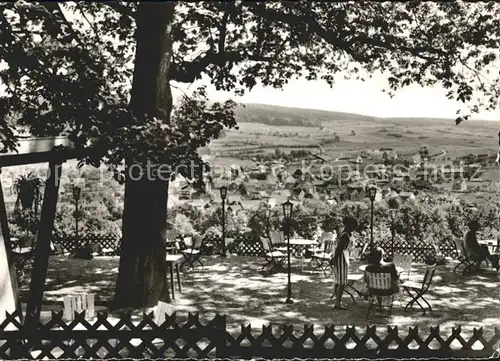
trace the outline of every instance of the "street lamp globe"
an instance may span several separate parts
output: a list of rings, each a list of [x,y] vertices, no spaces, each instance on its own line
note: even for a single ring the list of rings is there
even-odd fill
[[[77,186],[73,186],[72,191],[75,202],[76,200],[77,202],[80,198],[81,192],[81,188]]]
[[[222,200],[225,200],[227,196],[227,187],[223,186],[221,187],[220,188],[220,195]]]
[[[372,186],[368,187],[368,193],[370,201],[374,202],[373,201],[375,200],[377,192],[377,188],[375,186]]]
[[[284,216],[284,220],[288,222],[291,218],[293,207],[293,203],[292,203],[288,200],[282,204]]]

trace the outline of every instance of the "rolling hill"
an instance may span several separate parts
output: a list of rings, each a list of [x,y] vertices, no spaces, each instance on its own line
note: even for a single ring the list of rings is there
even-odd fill
[[[274,152],[277,148],[288,152],[299,149],[317,149],[321,147],[326,154],[336,157],[365,149],[378,149],[384,147],[396,149],[402,153],[414,152],[425,146],[433,154],[444,154],[443,159],[470,154],[492,153],[497,151],[499,122],[475,120],[466,121],[457,126],[454,119],[435,118],[402,117],[386,118],[349,113],[258,104],[250,103],[236,108],[235,113],[239,128],[228,130],[221,138],[214,140],[210,143],[208,152],[216,155],[218,159],[226,158],[236,161],[260,154]]]
[[[276,126],[301,126],[316,127],[320,126],[325,122],[340,120],[365,121],[374,121],[378,119],[375,117],[349,113],[336,112],[313,109],[296,108],[261,104],[245,104],[244,106],[240,105],[235,110],[235,114],[238,122],[253,123],[261,123]]]
[[[246,103],[248,104],[238,106],[235,110],[236,120],[240,123],[260,123],[273,126],[282,126],[317,127],[333,121],[376,122],[380,122],[385,124],[412,125],[422,124],[423,125],[436,125],[455,126],[455,119],[437,118],[399,117],[390,117],[386,118],[349,113],[311,109],[297,108],[263,104]],[[476,120],[465,122],[460,126],[469,127],[472,122],[476,128],[478,124],[489,127],[497,127],[493,122],[487,121]]]

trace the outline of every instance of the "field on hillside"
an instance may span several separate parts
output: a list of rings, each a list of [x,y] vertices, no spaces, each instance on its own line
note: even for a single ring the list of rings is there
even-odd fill
[[[220,162],[229,157],[241,161],[254,155],[272,152],[277,148],[284,151],[295,149],[317,150],[320,146],[327,155],[333,157],[345,156],[352,152],[356,152],[366,149],[392,148],[401,152],[416,152],[421,147],[426,146],[431,154],[443,153],[443,157],[454,157],[472,154],[496,152],[498,142],[497,137],[499,123],[488,121],[468,121],[456,126],[452,119],[380,118],[338,113],[279,107],[248,105],[238,115],[239,129],[226,131],[225,136],[209,144],[209,152]],[[312,124],[306,122],[306,126],[298,126],[310,119]],[[249,157],[241,157],[243,152]],[[337,135],[337,141],[333,141]]]

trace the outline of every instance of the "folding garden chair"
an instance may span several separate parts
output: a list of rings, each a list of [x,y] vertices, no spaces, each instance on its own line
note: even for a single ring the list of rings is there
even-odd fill
[[[154,322],[158,325],[160,325],[164,323],[166,319],[166,315],[170,316],[174,314],[175,313],[175,309],[173,305],[160,301],[159,300],[156,308],[154,312]]]
[[[399,267],[403,269],[399,276],[401,281],[408,280],[410,277],[413,259],[413,255],[407,255],[396,253],[395,253],[393,258],[393,262],[396,267]]]
[[[387,272],[365,272],[366,278],[369,305],[366,317],[367,320],[373,306],[377,306],[381,312],[384,307],[389,309],[389,315],[391,314],[394,300],[394,295],[398,292],[392,290],[391,279],[391,274]],[[384,305],[384,300],[389,300],[388,305]]]
[[[72,321],[74,318],[75,312],[80,312],[85,311],[86,313],[85,318],[95,318],[95,294],[77,294],[73,295],[64,296],[63,300],[64,306],[63,317],[68,321]]]
[[[75,311],[80,312],[85,309],[93,312],[93,295],[77,295],[79,296],[68,296],[64,298],[65,304],[64,315],[69,316],[71,311],[73,316]],[[175,313],[175,308],[170,304],[160,301],[159,300],[154,312],[153,323],[160,327],[166,320],[166,315],[170,316]],[[139,347],[142,343],[146,343],[143,353],[144,352],[149,355],[153,355],[153,351],[150,349],[149,344],[153,345],[153,349],[157,349],[164,345],[164,340],[160,338],[156,338],[148,342],[150,340],[138,338],[133,338],[127,341],[127,343],[134,347]],[[59,347],[54,347],[51,351],[55,358],[61,357],[65,352]],[[34,350],[30,352],[32,357],[36,359],[41,354],[41,350]],[[78,324],[73,330],[78,330],[79,328],[86,331],[86,327],[80,328]],[[69,341],[69,345],[73,344],[73,341]],[[84,296],[88,297],[86,301]],[[112,346],[118,346],[116,345],[109,344]],[[92,296],[91,299],[87,296]],[[116,342],[120,342],[117,339]]]
[[[63,246],[59,243],[54,243],[54,252],[56,255],[60,255],[69,256],[70,254],[70,252],[64,250]]]
[[[462,272],[462,275],[466,275],[466,273],[471,273],[475,270],[476,266],[475,262],[469,258],[465,250],[465,248],[462,240],[457,238],[453,241],[455,242],[456,252],[457,250],[459,264],[457,264],[453,270],[454,274],[456,272],[459,267],[460,266],[464,265],[465,266]]]
[[[311,252],[311,260],[308,265],[308,267],[314,266],[312,265],[315,264],[317,268],[320,263],[320,256],[324,254],[325,253],[325,249],[327,246],[327,242],[331,241],[335,241],[335,237],[333,233],[331,232],[327,232],[323,234],[318,247],[312,247],[307,250]]]
[[[306,249],[306,252],[310,254],[311,256],[319,252],[323,249],[324,249],[324,239],[322,236],[321,238],[317,240],[317,245],[312,246]]]
[[[419,283],[408,281],[402,284],[403,288],[412,299],[405,307],[405,311],[409,306],[411,309],[416,302],[423,311],[423,315],[425,316],[426,310],[418,300],[423,300],[428,307],[430,313],[432,311],[432,307],[424,297],[424,296],[428,291],[433,279],[435,271],[436,266],[428,266],[426,270],[422,283]]]
[[[156,308],[155,306],[153,323],[158,326],[162,325],[165,321],[167,315],[172,316],[176,311],[173,305],[160,301],[158,301]],[[132,338],[129,342],[132,346],[137,347],[141,345],[145,341],[140,338]],[[162,339],[157,338],[150,341],[155,347],[162,346],[164,342]],[[146,352],[150,350],[146,350]]]
[[[314,261],[317,265],[315,269],[316,270],[321,268],[326,276],[326,271],[329,266],[333,272],[333,258],[335,246],[335,241],[332,236],[331,238],[327,238],[324,242],[324,246],[323,250],[312,255],[311,263]],[[329,233],[332,235],[333,237],[333,233]]]
[[[173,254],[177,251],[178,247],[177,239],[178,235],[176,231],[171,230],[167,230],[166,237],[166,250],[167,254]]]
[[[201,254],[201,250],[203,243],[204,238],[200,236],[196,236],[191,238],[190,245],[191,247],[187,249],[182,251],[185,259],[180,268],[182,269],[187,263],[191,269],[194,269],[194,263],[196,262],[200,264],[203,269],[203,264],[200,259]],[[185,241],[189,238],[186,238],[185,240]]]
[[[283,253],[287,253],[287,246],[283,244],[286,244],[284,232],[278,231],[270,231],[269,234],[271,242],[274,251],[279,251]]]
[[[262,268],[261,271],[263,274],[267,266],[271,266],[269,272],[271,274],[275,271],[284,269],[283,263],[286,256],[283,252],[274,250],[271,240],[263,237],[260,237],[265,254],[265,258],[266,262]]]

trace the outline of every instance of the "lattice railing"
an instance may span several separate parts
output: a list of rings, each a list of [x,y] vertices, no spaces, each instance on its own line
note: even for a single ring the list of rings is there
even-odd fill
[[[10,313],[0,327],[0,359],[89,358],[99,359],[108,358],[205,358],[209,357],[296,358],[426,358],[433,357],[482,358],[491,356],[500,343],[500,328],[493,329],[453,327],[449,330],[433,327],[426,329],[414,327],[405,330],[390,326],[326,326],[321,328],[306,324],[301,328],[290,325],[265,325],[260,329],[254,329],[249,325],[228,332],[226,316],[218,314],[206,321],[201,320],[199,314],[188,314],[186,319],[175,314],[167,316],[161,325],[155,324],[153,313],[144,316],[139,320],[133,320],[130,313],[122,315],[118,318],[111,318],[101,312],[92,320],[85,319],[85,313],[75,313],[75,319],[70,322],[64,320],[62,312],[54,313],[48,322],[36,324],[34,329],[24,328]]]
[[[242,326],[241,331],[234,333],[227,333],[224,351],[216,353],[220,357],[243,357],[247,356],[269,358],[381,358],[386,357],[409,358],[442,357],[464,357],[468,358],[485,357],[490,357],[499,343],[500,337],[500,329],[495,328],[489,337],[483,328],[474,328],[471,336],[464,332],[461,327],[452,328],[451,333],[443,331],[438,327],[431,327],[430,332],[411,326],[408,331],[401,331],[397,327],[386,326],[382,327],[368,326],[363,328],[351,326],[326,326],[323,331],[316,331],[314,326],[305,325],[302,332],[289,325],[281,326],[263,326],[261,330],[256,330],[248,326]]]
[[[54,243],[61,245],[65,252],[73,253],[78,246],[87,242],[98,255],[119,255],[120,241],[118,237],[111,235],[95,235],[89,234],[78,238],[57,236],[54,237]],[[395,252],[413,255],[416,262],[423,262],[430,256],[434,254],[435,250],[432,246],[421,244],[415,244],[398,239],[395,243],[394,248]],[[230,252],[242,256],[263,256],[264,252],[262,245],[259,241],[243,239],[235,239],[232,246],[228,246]],[[206,237],[203,244],[202,250],[202,254],[207,255],[220,253],[221,245],[221,237]],[[442,253],[455,258],[457,257],[455,246],[452,244],[445,243],[438,245]],[[391,244],[390,240],[381,241],[377,239],[376,245],[382,247],[387,254],[390,254],[391,248]],[[306,248],[302,246],[292,246],[292,255],[296,257],[300,257]],[[362,247],[367,241],[363,240],[356,245]],[[274,245],[276,246],[286,246],[286,244]]]
[[[76,237],[55,235],[53,238],[53,243],[61,245],[64,252],[73,253],[77,247],[87,244],[99,255],[119,255],[120,243],[121,243],[119,237],[112,235],[101,235],[87,234],[77,238]]]
[[[394,252],[404,254],[411,254],[416,262],[423,262],[435,253],[435,248],[429,245],[420,244],[416,244],[398,239],[394,244]],[[456,247],[452,244],[447,243],[443,243],[438,245],[438,247],[442,253],[453,258],[457,258]],[[390,240],[383,240],[385,241],[376,240],[375,245],[382,248],[386,254],[390,254],[392,245]],[[362,247],[370,241],[362,241],[357,243],[357,247]]]
[[[85,320],[85,313],[75,313],[75,319],[70,323],[65,321],[61,312],[52,314],[51,320],[43,324],[39,322],[34,330],[24,329],[10,314],[5,322],[0,325],[0,359],[11,359],[24,358],[29,359],[88,358],[203,358],[215,356],[216,347],[224,341],[226,316],[217,315],[212,319],[206,322],[201,322],[198,314],[188,314],[187,320],[182,321],[177,318],[176,313],[171,316],[166,315],[165,323],[158,325],[154,324],[154,314],[143,315],[142,320],[133,322],[130,314],[122,314],[120,318],[113,320],[108,318],[106,314],[100,312],[94,320]]]
[[[242,240],[238,240],[237,243],[236,249],[236,253],[241,256],[263,256],[264,254],[264,250],[262,244],[259,242]]]

